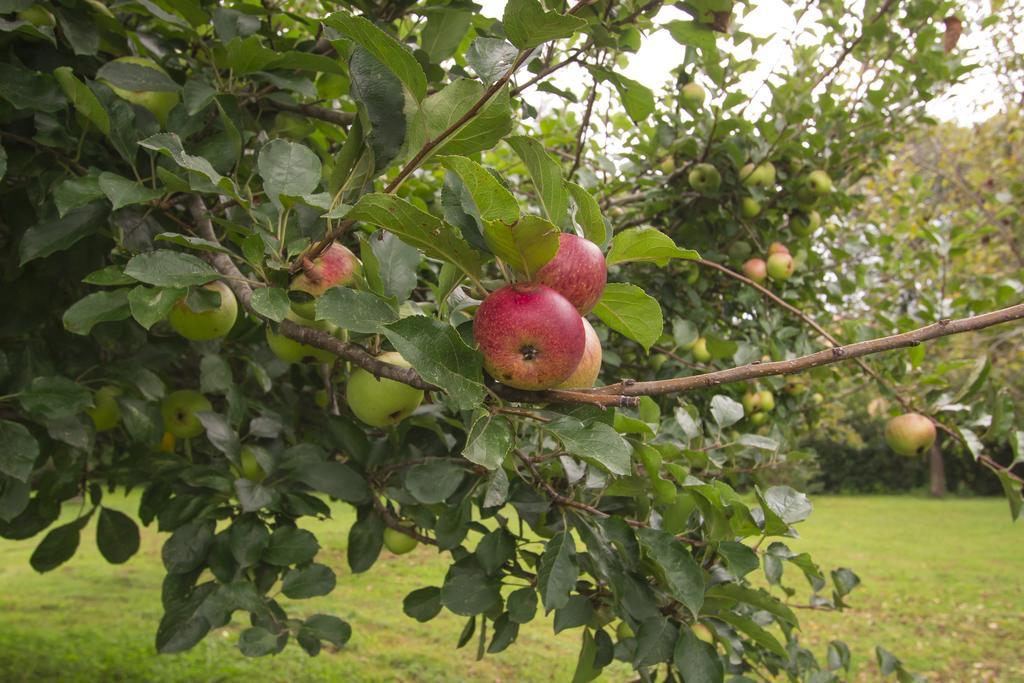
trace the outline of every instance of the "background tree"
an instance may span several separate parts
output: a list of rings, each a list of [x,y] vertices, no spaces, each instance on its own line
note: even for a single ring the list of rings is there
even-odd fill
[[[949,42],[950,3],[875,3],[858,15],[837,1],[799,7],[792,65],[768,77],[763,111],[736,87],[757,61],[736,56],[765,42],[742,31],[744,8],[713,2],[683,3],[690,20],[655,21],[662,2],[509,3],[500,22],[478,15],[471,3],[358,2],[269,6],[175,1],[118,5],[0,0],[0,192],[6,241],[0,535],[20,540],[44,534],[31,560],[43,572],[72,558],[87,520],[98,515],[97,544],[110,562],[125,562],[139,547],[136,521],[103,505],[104,490],[141,488],[138,519],[170,534],[161,552],[167,572],[155,647],[165,654],[189,649],[239,610],[250,615],[238,647],[250,656],[278,653],[293,637],[309,654],[347,641],[351,627],[336,616],[287,614],[275,596],[300,599],[329,593],[337,581],[302,518],[328,516],[325,494],[357,508],[346,555],[352,572],[368,571],[384,547],[397,554],[414,542],[436,545],[452,562],[443,584],[411,592],[402,607],[411,618],[427,622],[445,608],[468,619],[458,646],[478,637],[479,656],[507,648],[540,608],[555,613],[556,628],[582,629],[576,681],[590,680],[617,657],[648,678],[712,680],[735,674],[835,681],[850,664],[846,646],[834,642],[823,665],[799,643],[786,566],[806,577],[815,609],[841,609],[859,579],[846,567],[826,572],[780,540],[812,512],[807,496],[788,486],[762,486],[761,471],[789,458],[848,361],[885,387],[903,377],[906,355],[866,356],[903,347],[920,363],[921,342],[1024,318],[1022,303],[953,321],[901,312],[899,300],[879,301],[882,339],[840,313],[868,305],[868,274],[836,267],[855,256],[833,229],[862,199],[846,190],[883,165],[888,146],[927,122],[922,105],[969,71]],[[644,32],[668,30],[686,56],[665,98],[620,73]],[[548,277],[572,240],[603,253],[610,280],[599,298],[576,300],[571,278]],[[586,328],[574,307],[590,316],[605,352],[599,388],[560,386],[584,354]],[[971,424],[939,423],[998,475],[1018,517],[1021,477],[983,451]],[[1022,457],[1011,402],[982,403],[985,363],[958,400],[974,399]],[[511,292],[542,293],[552,306],[527,320],[513,303],[488,327],[481,312]],[[539,369],[528,382],[494,349],[528,324],[544,329],[508,354]],[[571,67],[586,75],[582,92],[552,86],[553,73]],[[82,499],[74,521],[54,527],[63,501]],[[559,99],[557,116],[530,97],[538,90]],[[764,274],[741,264],[756,255],[768,256]],[[883,672],[910,676],[881,652]],[[548,356],[574,356],[564,369],[546,366]],[[760,569],[773,590],[756,589],[750,577]],[[509,286],[541,279],[557,290]],[[896,390],[906,409],[923,407]]]

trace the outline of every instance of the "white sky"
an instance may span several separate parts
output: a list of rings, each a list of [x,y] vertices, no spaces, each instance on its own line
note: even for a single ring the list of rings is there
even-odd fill
[[[795,29],[795,18],[791,7],[781,0],[759,0],[753,11],[737,20],[744,31],[763,37],[774,34],[773,38],[759,50],[760,67],[744,77],[740,87],[752,96],[776,64],[785,65],[790,56],[784,40]],[[955,87],[945,96],[930,103],[928,110],[933,117],[944,120],[954,120],[966,125],[986,119],[998,108],[999,94],[993,77],[976,71],[968,81]],[[683,48],[664,30],[647,35],[640,50],[632,57],[623,74],[657,91],[663,88],[671,79],[671,71],[681,63]],[[584,81],[582,70],[574,65],[553,74],[553,81],[556,86],[580,92],[579,84]],[[507,0],[474,0],[483,7],[482,14],[489,17],[500,18]],[[985,38],[980,34],[972,34],[966,26],[957,48],[962,51],[977,48]],[[675,19],[690,19],[688,15],[673,7],[664,7],[655,19],[660,24]],[[739,56],[750,56],[748,52]]]

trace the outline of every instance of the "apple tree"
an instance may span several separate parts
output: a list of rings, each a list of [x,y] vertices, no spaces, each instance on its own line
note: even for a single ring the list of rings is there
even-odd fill
[[[682,2],[678,19],[659,16],[664,2],[509,0],[500,19],[484,17],[473,2],[224,3],[196,0],[61,1],[0,0],[0,223],[6,244],[0,469],[0,536],[39,540],[31,564],[46,572],[71,559],[94,515],[98,548],[111,563],[125,562],[139,549],[139,523],[166,533],[158,652],[181,652],[242,613],[241,653],[276,654],[292,640],[311,655],[349,640],[351,626],[332,614],[287,614],[275,596],[300,599],[328,594],[339,580],[303,519],[329,517],[333,498],[357,510],[346,553],[351,572],[371,571],[380,555],[430,544],[451,561],[443,583],[407,595],[401,609],[422,623],[447,610],[466,619],[459,647],[476,638],[481,656],[509,648],[522,625],[553,611],[556,630],[579,629],[581,644],[575,680],[591,680],[616,659],[632,665],[643,679],[702,681],[784,675],[793,680],[838,681],[851,655],[839,640],[819,654],[801,646],[796,606],[841,610],[860,579],[848,568],[823,568],[784,543],[813,508],[803,492],[768,484],[764,472],[805,456],[797,448],[842,372],[897,392],[906,412],[929,412],[891,387],[928,341],[1021,319],[1024,305],[1010,302],[962,319],[885,315],[897,302],[879,302],[881,324],[830,330],[815,318],[865,304],[870,278],[840,235],[861,198],[854,185],[883,167],[889,145],[928,123],[923,105],[969,71],[949,30],[952,2],[870,2],[857,14],[837,0],[797,7],[792,63],[766,73],[756,55],[767,41],[743,30],[750,7],[705,0]],[[623,73],[631,57],[654,32],[672,36],[682,62],[667,90],[656,93]],[[937,430],[956,435],[1003,480],[1015,516],[1019,516],[1021,477],[956,426],[926,415],[893,446],[915,454]],[[103,505],[104,491],[139,491],[135,519]],[[62,503],[77,497],[82,507],[72,522],[57,523]],[[908,678],[896,659],[880,649],[881,669]],[[764,78],[753,100],[740,86]]]

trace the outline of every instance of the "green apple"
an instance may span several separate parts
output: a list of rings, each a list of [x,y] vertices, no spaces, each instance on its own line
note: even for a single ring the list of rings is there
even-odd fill
[[[811,210],[805,213],[801,212],[796,213],[790,217],[789,224],[790,230],[796,235],[803,237],[811,235],[821,224],[821,217],[818,211]]]
[[[112,385],[106,385],[97,390],[93,397],[93,406],[85,410],[93,421],[96,432],[107,431],[114,428],[120,421],[121,413],[116,397],[122,393],[121,389]]]
[[[768,390],[763,390],[759,392],[761,409],[765,412],[770,412],[774,409],[776,404],[773,393]]]
[[[740,207],[741,211],[741,215],[747,218],[753,218],[759,215],[761,211],[761,204],[755,199],[751,197],[742,198]]]
[[[243,478],[256,483],[263,481],[267,476],[265,471],[258,461],[254,449],[249,446],[243,446],[240,451],[240,462],[241,466],[240,471]]]
[[[271,349],[281,360],[291,363],[297,363],[308,359],[320,363],[332,363],[337,357],[328,351],[299,342],[274,331],[269,325],[266,329],[266,339]],[[304,326],[338,335],[337,327],[326,321],[316,321],[305,319],[290,310],[286,315],[287,319]]]
[[[396,555],[401,555],[412,551],[417,547],[418,541],[414,538],[398,530],[389,527],[384,530],[383,535],[383,542],[386,548],[392,553]],[[410,528],[413,526],[411,522],[403,522],[402,525]]]
[[[324,389],[319,389],[314,394],[314,401],[317,406],[321,408],[325,408],[329,405],[330,399],[328,392]]]
[[[750,187],[769,187],[774,185],[776,180],[776,171],[774,165],[770,162],[763,162],[756,166],[752,163],[747,163],[740,169],[739,178],[744,185]]]
[[[829,175],[823,170],[815,170],[808,174],[804,179],[803,183],[805,188],[814,195],[818,196],[822,196],[832,191],[833,187],[832,181]]]
[[[671,175],[675,171],[676,167],[674,157],[668,156],[660,163],[659,168],[661,172],[665,175]]]
[[[699,163],[692,168],[688,175],[688,180],[691,187],[695,190],[702,193],[714,192],[718,189],[721,183],[721,176],[719,172],[712,164],[706,163]]]
[[[200,412],[212,411],[212,404],[204,395],[194,390],[179,390],[167,395],[162,402],[161,409],[165,430],[177,438],[193,438],[203,433],[204,428],[196,414]]]
[[[623,640],[627,638],[635,638],[635,633],[632,627],[625,621],[620,621],[616,629],[616,634],[619,640]]]
[[[422,402],[424,395],[423,391],[399,382],[385,378],[378,378],[363,368],[358,368],[351,374],[346,387],[346,397],[347,403],[353,414],[366,424],[376,427],[386,427],[396,425],[410,415]],[[412,367],[398,352],[388,352],[380,355],[378,360],[405,368]]]
[[[787,395],[793,396],[797,396],[806,392],[807,386],[802,381],[796,380],[791,380],[785,385],[784,390]]]
[[[786,281],[793,273],[795,265],[791,255],[783,252],[770,255],[767,261],[767,270],[768,276],[777,281]]]
[[[219,293],[220,302],[217,308],[199,311],[192,310],[187,304],[187,295],[178,300],[172,308],[168,316],[168,320],[172,328],[181,336],[192,341],[206,341],[224,337],[230,332],[237,318],[238,308],[237,301],[231,289],[220,280],[203,285],[203,289]]]
[[[745,415],[750,416],[762,409],[760,392],[747,391],[742,398],[742,403],[745,411]]]
[[[707,347],[707,341],[705,337],[699,337],[694,344],[691,350],[691,352],[695,360],[704,363],[710,361],[712,357]]]
[[[663,365],[670,359],[666,354],[657,353],[649,357],[648,362],[649,367],[656,373],[660,370]]]
[[[762,425],[767,419],[766,413],[762,412],[757,412],[750,416],[750,421],[752,425],[758,426]]]
[[[703,87],[695,82],[690,82],[683,86],[680,94],[680,98],[684,106],[690,109],[696,109],[702,105],[706,97],[706,93]]]
[[[816,404],[821,405],[824,401],[824,396],[820,393],[816,393],[812,395],[812,401]]]
[[[935,425],[929,418],[917,413],[908,413],[888,420],[884,433],[887,444],[898,454],[908,456],[919,456],[925,453],[932,445],[936,438],[936,430]]]
[[[751,245],[745,241],[737,241],[732,243],[728,250],[729,258],[734,261],[743,261],[749,257],[752,251]]]
[[[25,21],[37,27],[48,27],[52,28],[56,26],[56,21],[52,13],[40,5],[33,6],[15,13],[18,20]]]
[[[162,126],[166,126],[169,113],[180,102],[180,97],[177,91],[135,91],[119,87],[101,78],[99,80],[111,88],[118,96],[127,101],[143,107],[153,113]],[[116,59],[109,63],[130,64],[147,68],[167,75],[165,71],[153,60],[145,57],[128,56]]]

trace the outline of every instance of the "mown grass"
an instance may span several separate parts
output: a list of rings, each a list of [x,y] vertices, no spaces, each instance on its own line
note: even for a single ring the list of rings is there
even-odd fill
[[[352,577],[344,566],[345,535],[353,517],[340,506],[336,520],[317,527],[323,547],[319,559],[339,571],[339,586],[331,596],[288,605],[299,614],[335,613],[351,621],[355,635],[344,649],[309,659],[294,645],[272,659],[247,660],[234,647],[242,619],[213,634],[187,655],[159,656],[153,653],[153,634],[160,615],[160,537],[145,530],[140,555],[118,568],[106,564],[94,547],[92,529],[84,531],[82,547],[71,562],[46,575],[37,575],[27,564],[35,542],[0,542],[0,681],[373,681],[563,681],[570,680],[578,648],[576,631],[552,637],[549,620],[536,620],[522,629],[518,642],[503,654],[475,661],[475,642],[461,651],[453,648],[464,621],[447,613],[424,625],[402,615],[401,600],[412,589],[440,583],[447,565],[427,547],[398,558],[385,555],[370,573]],[[883,644],[913,669],[936,681],[1024,681],[1024,526],[1010,524],[1004,501],[983,499],[940,501],[891,497],[816,498],[816,510],[791,548],[811,551],[825,569],[849,565],[864,581],[849,599],[855,609],[842,615],[802,611],[804,641],[820,654],[832,638],[841,638],[854,650],[857,680],[878,680],[872,652],[875,644]],[[628,670],[616,667],[604,680],[628,680]],[[789,574],[789,582],[801,588],[797,601],[806,601],[803,579]],[[107,503],[128,511],[134,502],[121,499]]]

